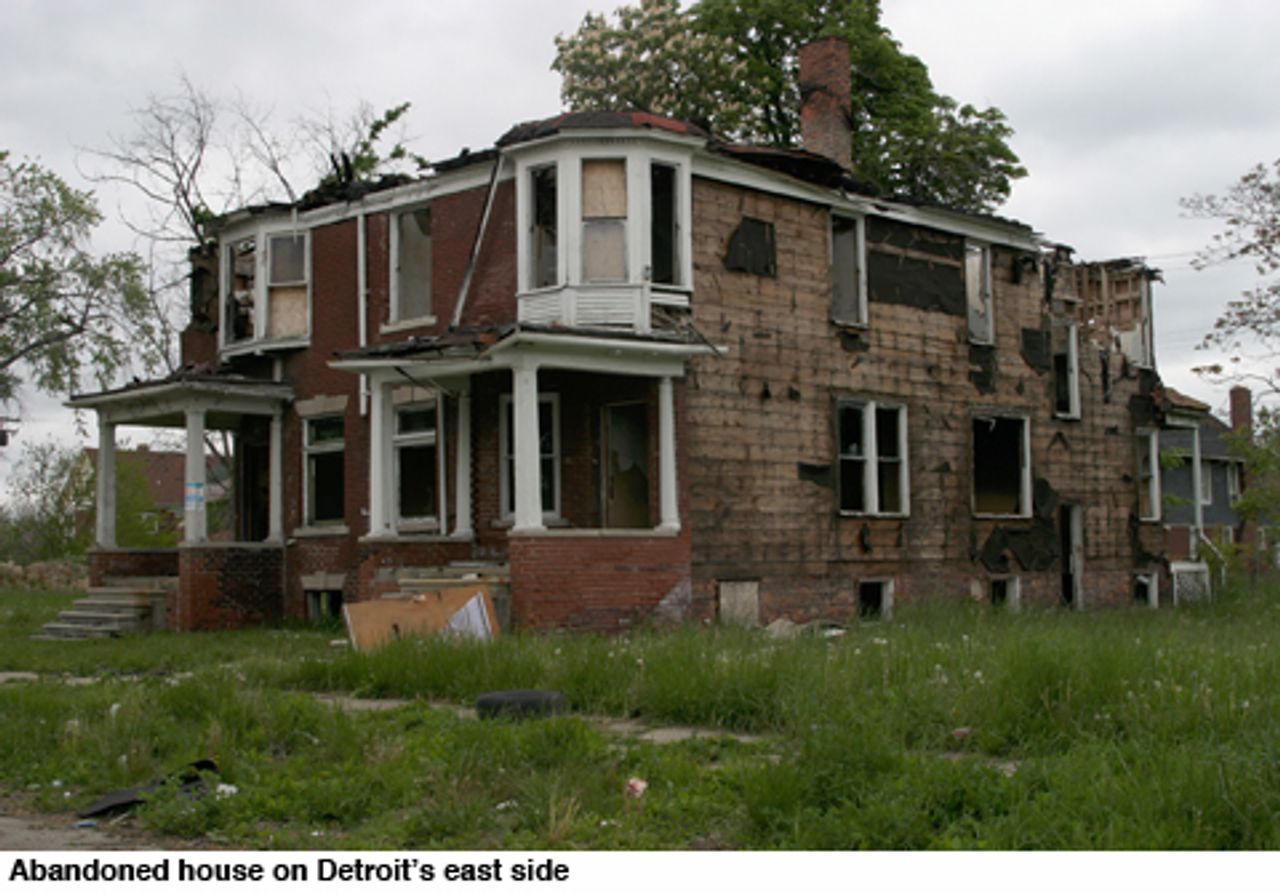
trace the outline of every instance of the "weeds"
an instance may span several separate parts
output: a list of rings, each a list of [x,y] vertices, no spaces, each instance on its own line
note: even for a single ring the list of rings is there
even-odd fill
[[[28,789],[44,809],[67,809],[112,789],[152,781],[199,757],[215,758],[230,795],[194,798],[165,787],[138,814],[149,827],[167,833],[253,847],[528,848],[1274,848],[1280,841],[1280,711],[1280,593],[1259,589],[1188,610],[1002,614],[951,605],[906,607],[894,621],[858,625],[842,637],[775,641],[757,632],[711,628],[639,632],[625,637],[511,636],[486,645],[438,639],[400,642],[373,654],[334,653],[330,631],[301,628],[59,644],[24,639],[60,605],[58,597],[11,594],[0,597],[0,666],[43,673],[42,682],[0,685],[0,775],[9,789]],[[380,714],[343,713],[307,694],[316,691],[467,702],[486,690],[528,687],[561,689],[576,713],[639,717],[655,723],[690,723],[764,734],[760,744],[708,737],[662,747],[611,736],[576,715],[523,723],[477,722],[417,703]],[[67,686],[63,674],[94,676],[92,685]],[[642,797],[626,793],[631,777],[648,782]]]

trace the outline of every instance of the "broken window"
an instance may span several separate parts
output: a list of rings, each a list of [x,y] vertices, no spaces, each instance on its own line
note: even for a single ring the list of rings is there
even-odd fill
[[[989,584],[989,600],[993,606],[1012,610],[1016,610],[1020,605],[1020,581],[1018,577],[1008,576],[990,578]]]
[[[965,277],[970,341],[981,344],[994,344],[994,320],[992,291],[990,246],[967,242],[965,256]]]
[[[224,307],[224,343],[229,344],[238,341],[252,339],[254,335],[254,312],[256,292],[256,240],[252,237],[233,241],[224,246],[224,272],[226,285],[226,297]]]
[[[1080,418],[1080,398],[1078,346],[1078,327],[1075,322],[1055,325],[1053,329],[1054,347],[1053,361],[1055,404],[1055,414],[1060,417],[1075,419]]]
[[[560,516],[559,402],[555,394],[540,396],[538,409],[539,425],[539,449],[541,496],[541,504],[544,517],[554,518]],[[502,458],[500,488],[503,517],[508,519],[514,516],[515,502],[515,472],[513,406],[510,395],[503,395],[501,399],[500,427],[499,434]]]
[[[654,163],[650,165],[650,194],[651,222],[650,245],[651,257],[650,275],[652,283],[660,285],[681,285],[681,278],[679,216],[678,212],[677,169],[674,165]]]
[[[981,515],[1026,516],[1030,514],[1030,473],[1028,424],[1024,418],[1002,417],[975,417],[972,422],[973,450],[974,512]]]
[[[437,408],[434,402],[397,408],[393,443],[395,471],[397,516],[400,522],[419,522],[435,520],[438,515],[438,501]]]
[[[306,501],[305,518],[308,526],[340,524],[344,521],[344,420],[342,416],[324,416],[305,420]]]
[[[745,216],[731,236],[724,262],[726,269],[771,277],[776,277],[776,252],[774,227],[772,223]]]
[[[423,207],[393,214],[391,234],[392,297],[390,318],[392,322],[430,318],[432,311],[432,256],[431,211],[430,207]]]
[[[874,402],[850,402],[840,402],[837,411],[840,511],[849,513],[902,515],[908,513],[908,473],[906,441],[906,407],[880,405]]]
[[[539,288],[557,285],[560,281],[558,272],[557,227],[558,216],[556,170],[555,165],[531,169],[530,173],[532,204],[530,220],[530,252],[531,262],[530,279],[532,287]]]
[[[861,619],[887,619],[891,613],[893,597],[893,588],[892,581],[886,580],[866,580],[858,582],[858,614]]]
[[[831,317],[834,322],[849,325],[865,325],[868,321],[866,293],[864,253],[865,238],[862,219],[832,215],[831,221],[831,268],[832,290]]]
[[[584,282],[621,282],[627,280],[627,194],[626,161],[621,159],[592,159],[582,161],[581,210],[583,231],[582,274]]]
[[[1139,497],[1139,516],[1142,521],[1158,521],[1161,516],[1161,499],[1159,473],[1159,453],[1158,432],[1151,430],[1138,431],[1136,438],[1137,466],[1137,478]]]

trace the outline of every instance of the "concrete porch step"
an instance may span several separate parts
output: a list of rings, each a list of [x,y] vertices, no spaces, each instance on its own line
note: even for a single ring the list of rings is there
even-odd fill
[[[106,638],[121,635],[121,631],[111,627],[74,623],[54,622],[43,625],[44,633],[31,637],[46,640],[77,640],[93,638]]]
[[[164,626],[166,595],[177,586],[177,577],[135,577],[130,578],[108,578],[107,585],[90,587],[85,598],[76,600],[71,609],[60,612],[58,620],[44,625],[43,630],[31,638],[41,640],[70,640],[149,632]]]

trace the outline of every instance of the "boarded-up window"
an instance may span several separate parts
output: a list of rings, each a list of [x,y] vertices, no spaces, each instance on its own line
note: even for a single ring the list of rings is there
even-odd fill
[[[745,216],[731,236],[724,261],[726,269],[771,277],[776,277],[776,251],[774,227],[772,223]]]
[[[677,170],[674,166],[663,164],[652,164],[650,170],[651,243],[651,279],[655,284],[682,285],[680,278],[679,235],[677,204]]]
[[[268,281],[268,338],[303,337],[307,332],[307,293],[306,234],[301,234],[270,236],[268,244],[269,272]]]
[[[598,160],[582,161],[583,280],[587,282],[613,282],[627,280],[626,254],[627,244],[627,200],[626,161],[618,159]]]
[[[1026,420],[1021,418],[975,417],[972,422],[973,452],[974,505],[976,513],[994,515],[1024,515],[1029,513],[1029,460],[1027,453]]]
[[[992,299],[990,252],[989,246],[970,243],[966,245],[965,262],[965,276],[970,340],[977,343],[989,344],[994,342],[994,325]]]
[[[556,171],[554,166],[535,168],[530,173],[530,185],[532,200],[530,225],[531,287],[538,288],[559,284],[557,242],[557,194]]]
[[[395,275],[395,296],[392,319],[397,320],[412,320],[430,316],[432,311],[432,296],[431,287],[432,265],[431,208],[420,208],[395,215],[396,251],[393,259]]]
[[[844,324],[861,325],[867,322],[866,303],[864,286],[861,221],[852,218],[833,216],[831,220],[831,269],[832,291],[831,317],[833,321]]]

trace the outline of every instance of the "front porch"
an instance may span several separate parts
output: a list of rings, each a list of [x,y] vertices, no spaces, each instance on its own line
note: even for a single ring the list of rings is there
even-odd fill
[[[224,376],[180,373],[172,378],[74,398],[67,405],[97,413],[98,433],[95,544],[89,555],[91,597],[132,585],[131,581],[148,581],[133,595],[140,599],[151,592],[150,625],[176,630],[229,629],[280,619],[284,613],[283,460],[283,412],[293,392],[283,383]],[[116,535],[116,456],[118,428],[128,426],[179,428],[186,434],[182,541],[173,549],[136,549],[119,547]],[[231,484],[230,515],[226,529],[210,537],[208,435],[212,432],[226,433],[231,444]]]

